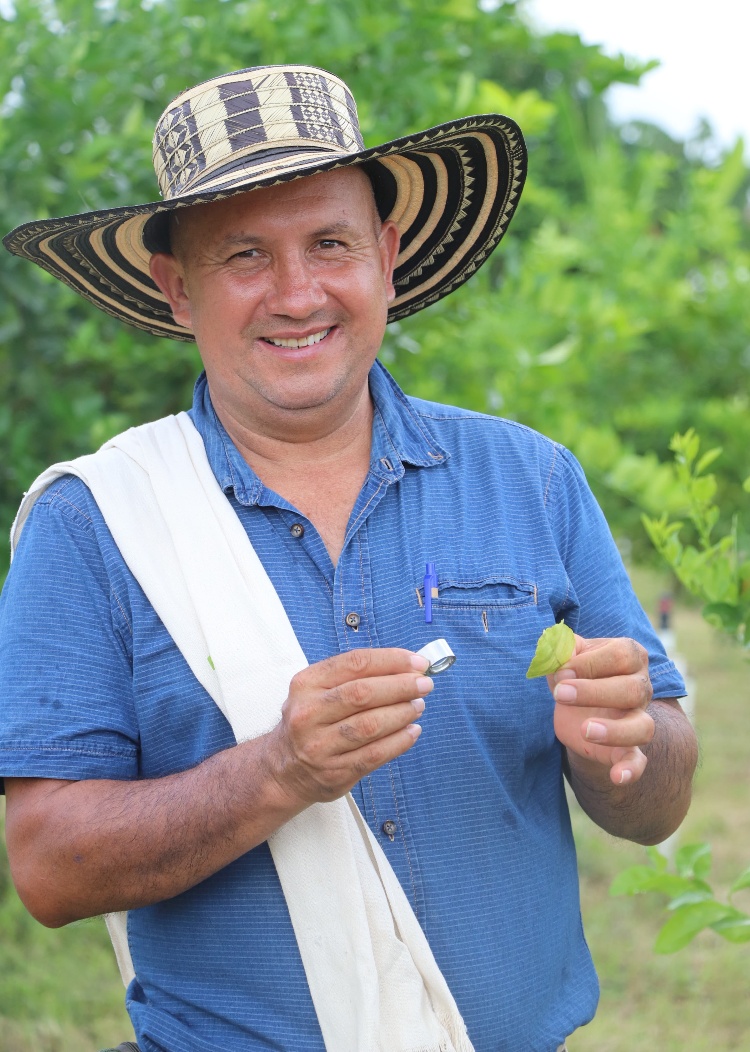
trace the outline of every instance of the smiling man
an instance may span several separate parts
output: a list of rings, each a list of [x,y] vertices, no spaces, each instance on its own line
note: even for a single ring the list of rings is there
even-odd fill
[[[504,235],[523,183],[526,151],[516,125],[498,114],[468,118],[365,151],[348,88],[321,69],[273,66],[230,73],[182,93],[157,125],[154,151],[161,201],[26,225],[6,237],[7,248],[40,264],[106,311],[155,334],[196,341],[204,364],[190,411],[120,435],[95,455],[53,467],[31,486],[14,528],[15,559],[0,603],[0,772],[6,781],[8,849],[14,880],[31,913],[48,926],[106,913],[126,987],[128,1007],[142,1052],[273,1049],[291,1052],[555,1052],[595,1012],[598,984],[581,930],[575,860],[563,776],[591,817],[613,834],[655,844],[676,828],[688,808],[695,739],[676,700],[684,688],[632,593],[615,546],[577,464],[566,450],[521,425],[407,397],[376,359],[387,323],[427,306],[468,279]],[[527,681],[524,674],[541,630],[563,619],[577,632],[575,655],[552,681]],[[434,683],[419,650],[436,636],[447,638],[458,660]],[[426,614],[424,563],[435,567]]]
[[[350,513],[369,469],[373,410],[367,379],[380,347],[387,322],[388,304],[395,296],[392,277],[400,241],[396,224],[379,220],[369,179],[357,168],[345,168],[276,187],[266,188],[177,214],[172,223],[172,254],[153,254],[150,271],[169,303],[175,320],[194,333],[206,370],[213,407],[242,456],[269,488],[281,495],[314,523],[335,565],[342,548]]]

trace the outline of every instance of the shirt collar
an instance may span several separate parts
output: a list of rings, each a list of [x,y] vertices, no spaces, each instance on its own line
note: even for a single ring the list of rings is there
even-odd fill
[[[382,364],[376,360],[369,375],[370,390],[375,408],[373,424],[371,472],[389,483],[403,477],[405,463],[418,467],[433,467],[445,462],[449,455],[436,441],[402,390]],[[204,371],[195,383],[193,405],[189,414],[204,443],[208,459],[214,474],[224,493],[232,490],[239,503],[247,505],[263,503],[264,484],[240,454],[218,417],[212,404],[206,376]]]

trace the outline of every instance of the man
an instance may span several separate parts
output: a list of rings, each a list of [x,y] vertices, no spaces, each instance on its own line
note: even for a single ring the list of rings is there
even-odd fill
[[[245,736],[206,687],[245,646],[264,665],[251,621],[275,618],[265,606],[237,625],[228,577],[216,583],[217,616],[239,636],[229,655],[191,662],[151,600],[161,586],[132,568],[158,535],[144,528],[126,560],[105,484],[100,500],[72,473],[35,490],[0,609],[0,769],[6,780],[8,849],[16,886],[33,915],[50,926],[127,909],[128,1007],[143,1052],[204,1052],[209,1049],[403,1049],[417,1047],[387,1033],[414,1009],[422,1048],[552,1052],[594,1014],[597,983],[580,928],[575,859],[563,786],[563,771],[590,817],[615,835],[656,844],[678,826],[689,804],[696,741],[675,699],[683,687],[635,599],[605,524],[576,463],[564,449],[516,424],[406,398],[376,360],[387,320],[413,313],[466,280],[504,233],[523,181],[525,155],[518,129],[504,117],[471,118],[365,152],[347,87],[329,74],[303,67],[268,67],[219,77],[175,99],[156,128],[155,155],[163,202],[20,227],[6,242],[109,311],[152,332],[196,340],[205,366],[190,415],[214,478],[261,562],[307,661],[296,664],[278,716],[265,732]],[[377,902],[365,941],[390,940],[360,995],[376,999],[371,1025],[344,991],[360,949],[344,965],[329,953],[322,992],[312,959],[350,905],[349,889],[300,923],[295,899],[301,883],[322,897],[337,878],[340,849],[321,835],[316,863],[291,882],[276,839],[335,811],[351,790],[353,824],[363,819],[357,866]],[[548,683],[524,678],[540,631],[562,618],[578,632],[575,655]],[[215,556],[213,543],[189,547],[202,519],[196,503],[177,530],[187,579]],[[417,650],[437,636],[445,636],[458,657],[455,667],[433,682]],[[420,992],[400,1002],[391,977],[414,961]],[[245,677],[248,708],[264,705],[271,670]],[[356,1039],[335,1036],[340,1021],[360,1028]],[[434,563],[436,581],[424,586],[426,562]]]

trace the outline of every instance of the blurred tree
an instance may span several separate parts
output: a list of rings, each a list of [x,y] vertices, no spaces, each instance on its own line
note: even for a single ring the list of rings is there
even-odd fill
[[[672,520],[665,511],[658,519],[643,515],[643,522],[652,543],[686,590],[704,603],[702,614],[708,622],[738,643],[750,655],[750,555],[747,529],[742,535],[739,529],[740,513],[748,508],[747,498],[731,515],[731,529],[717,540],[714,531],[722,515],[716,502],[717,479],[708,469],[721,457],[721,448],[711,449],[700,455],[700,439],[693,429],[673,436],[670,446],[674,454],[674,463],[667,466],[682,513],[693,527],[696,544],[682,542],[683,520]],[[750,942],[750,914],[736,906],[734,897],[743,892],[746,904],[750,884],[749,866],[731,884],[726,902],[719,900],[708,882],[712,852],[708,842],[683,845],[674,856],[674,870],[670,870],[667,858],[657,846],[646,849],[649,864],[629,867],[617,876],[609,889],[612,895],[654,893],[667,896],[669,916],[657,936],[654,948],[658,953],[673,953],[687,946],[701,931],[709,928],[731,943]],[[744,481],[744,491],[750,494],[750,476]]]
[[[668,477],[658,462],[672,433],[692,425],[725,450],[725,485],[730,492],[744,477],[750,426],[747,404],[750,258],[745,204],[748,180],[740,146],[715,167],[706,167],[663,133],[645,126],[614,129],[606,113],[605,92],[615,82],[636,82],[647,67],[607,56],[571,34],[532,32],[516,2],[483,11],[475,0],[223,0],[208,5],[198,0],[18,0],[0,22],[0,225],[4,230],[30,219],[155,198],[149,147],[154,124],[167,101],[185,87],[222,71],[260,63],[301,62],[330,68],[351,84],[368,145],[473,112],[506,111],[523,126],[530,146],[531,173],[523,205],[502,248],[468,285],[422,314],[390,328],[382,355],[410,392],[517,418],[569,444],[584,463],[616,531],[639,535],[637,507],[670,511]],[[194,349],[124,328],[30,265],[4,255],[0,260],[0,379],[7,394],[0,409],[0,516],[8,524],[23,490],[45,464],[90,450],[118,429],[186,406],[199,363]]]

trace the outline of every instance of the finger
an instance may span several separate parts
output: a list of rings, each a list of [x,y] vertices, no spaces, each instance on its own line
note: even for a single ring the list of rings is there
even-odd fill
[[[576,655],[566,663],[564,670],[573,670],[578,678],[593,679],[608,678],[613,676],[633,674],[648,668],[648,655],[644,647],[636,641],[628,638],[600,639],[589,640],[576,637]]]
[[[347,755],[347,760],[350,766],[351,778],[349,789],[362,778],[408,751],[415,743],[421,734],[422,728],[417,724],[410,724],[405,728],[386,737],[377,740]]]
[[[283,761],[281,782],[306,803],[334,800],[350,790],[361,778],[406,752],[420,736],[421,729],[417,723],[409,722],[404,727],[352,749],[341,749],[342,738],[337,743],[335,729],[328,728],[307,741],[299,752],[284,750],[287,759]]]
[[[292,685],[299,685],[313,689],[328,689],[356,679],[410,672],[424,673],[430,664],[427,659],[406,649],[396,648],[362,648],[335,655],[307,667],[293,678]]]
[[[405,730],[419,718],[424,710],[425,704],[423,699],[419,698],[415,700],[354,714],[334,725],[331,729],[337,736],[335,747],[337,752],[352,752],[379,740],[385,740],[400,731]]]
[[[561,679],[553,688],[553,697],[558,704],[618,709],[622,710],[645,709],[652,699],[653,688],[647,672],[640,671],[635,674],[598,679],[574,678]]]
[[[647,764],[647,757],[638,747],[627,751],[624,755],[613,764],[610,770],[610,779],[616,785],[624,785],[638,781],[645,771]]]
[[[319,703],[321,720],[325,723],[333,724],[362,711],[387,708],[427,696],[434,689],[434,682],[431,678],[413,673],[356,679],[322,692]]]
[[[646,712],[638,709],[619,719],[612,719],[598,716],[594,719],[584,721],[581,727],[581,733],[587,743],[612,747],[630,749],[649,744],[654,736],[655,725],[653,718]]]

